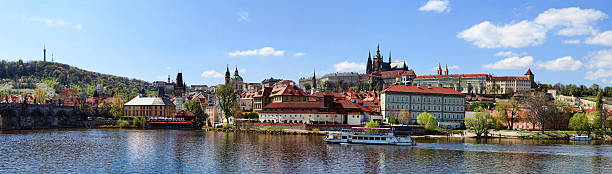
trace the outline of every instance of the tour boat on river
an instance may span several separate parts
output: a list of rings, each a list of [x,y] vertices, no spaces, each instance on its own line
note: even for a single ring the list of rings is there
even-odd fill
[[[355,127],[349,132],[344,131],[342,132],[331,132],[325,137],[324,141],[331,143],[338,143],[361,144],[376,144],[399,145],[404,145],[413,146],[417,144],[409,137],[400,137],[394,135],[390,128],[367,128]]]

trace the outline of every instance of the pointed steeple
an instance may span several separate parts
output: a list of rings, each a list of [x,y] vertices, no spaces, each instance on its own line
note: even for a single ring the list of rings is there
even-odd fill
[[[377,53],[375,58],[377,58],[381,59],[382,58],[380,52],[379,45],[378,43],[377,49]]]
[[[229,65],[226,66],[225,79],[225,85],[228,85],[230,82],[230,78]]]
[[[439,64],[439,65],[437,69],[437,75],[442,75],[442,71],[440,63]]]
[[[366,74],[368,74],[372,72],[372,65],[371,54],[369,50],[368,54],[368,58],[366,68]]]
[[[239,76],[239,72],[237,68],[237,66],[236,66],[234,74],[235,76]]]
[[[391,60],[391,51],[389,51],[389,63],[393,62]]]
[[[313,78],[312,79],[313,83],[312,87],[313,91],[315,89],[317,89],[317,85],[316,74],[316,67],[313,71]]]
[[[449,71],[448,70],[448,66],[446,63],[445,68],[445,75],[446,75],[450,74],[448,73]]]

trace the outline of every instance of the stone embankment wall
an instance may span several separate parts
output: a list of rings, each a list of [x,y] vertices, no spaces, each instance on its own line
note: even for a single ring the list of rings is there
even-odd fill
[[[26,130],[37,129],[60,128],[65,128],[82,127],[85,119],[78,115],[74,107],[68,106],[63,106],[39,104],[6,103],[0,103],[0,130]]]

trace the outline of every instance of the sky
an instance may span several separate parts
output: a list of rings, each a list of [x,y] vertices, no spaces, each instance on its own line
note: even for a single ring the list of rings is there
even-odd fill
[[[395,1],[327,1],[323,0],[301,1],[188,1],[137,0],[123,1],[103,0],[79,1],[70,0],[44,1],[16,1],[0,0],[0,60],[42,60],[42,49],[46,46],[48,55],[53,54],[54,61],[71,65],[87,70],[150,81],[166,80],[169,74],[174,80],[178,71],[183,72],[186,83],[214,85],[224,82],[223,76],[228,65],[232,74],[236,67],[246,82],[257,82],[270,77],[294,80],[312,75],[315,70],[318,76],[335,72],[365,72],[368,51],[375,53],[378,43],[386,62],[390,53],[393,61],[404,61],[418,75],[433,75],[438,64],[449,67],[450,74],[471,73],[482,73],[500,76],[522,76],[530,67],[538,82],[612,86],[612,1],[566,1],[550,0],[528,1],[433,0]]]

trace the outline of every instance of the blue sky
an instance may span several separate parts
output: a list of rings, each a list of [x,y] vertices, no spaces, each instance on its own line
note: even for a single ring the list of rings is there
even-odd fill
[[[180,68],[187,83],[215,85],[222,82],[226,64],[233,70],[237,66],[246,82],[257,82],[270,77],[297,80],[301,77],[311,75],[315,67],[319,75],[339,71],[364,71],[368,50],[374,53],[378,42],[386,61],[390,50],[393,60],[403,60],[419,75],[433,74],[438,63],[449,65],[451,74],[462,73],[483,73],[504,76],[521,76],[530,67],[535,74],[536,81],[547,83],[573,83],[589,85],[595,83],[606,86],[612,84],[612,3],[608,1],[462,1],[455,0],[377,1],[166,1],[150,0],[110,1],[0,1],[0,58],[6,60],[41,60],[43,44],[54,56],[56,61],[98,72],[152,81],[166,79],[169,74],[173,79]]]

